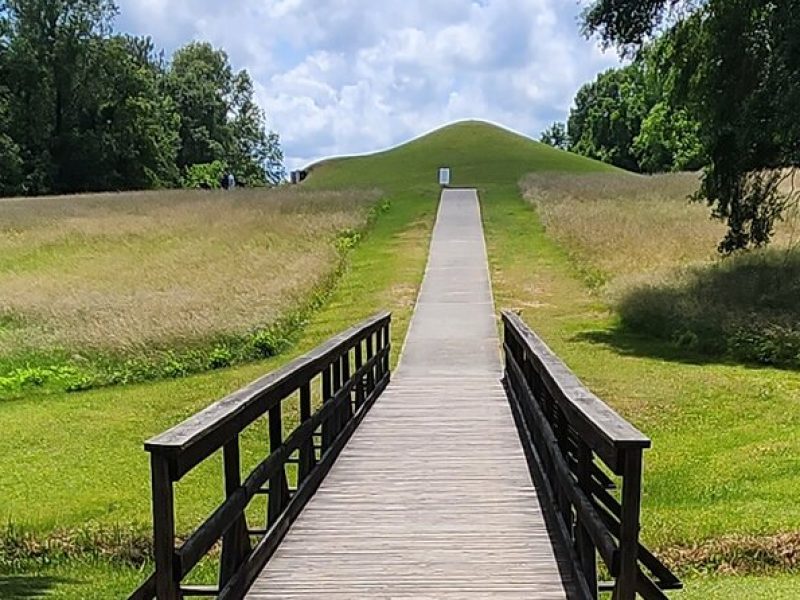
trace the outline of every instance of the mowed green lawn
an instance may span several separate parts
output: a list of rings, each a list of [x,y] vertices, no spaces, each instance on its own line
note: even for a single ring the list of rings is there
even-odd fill
[[[0,452],[5,457],[0,470],[0,516],[46,540],[56,527],[72,531],[118,528],[123,536],[146,536],[149,528],[149,487],[147,459],[141,441],[382,307],[395,311],[394,343],[399,349],[423,272],[437,200],[436,169],[445,164],[453,168],[454,184],[480,188],[498,308],[522,308],[524,316],[590,386],[654,439],[654,449],[647,455],[644,538],[660,549],[742,533],[761,535],[800,529],[800,500],[794,490],[799,489],[800,380],[795,372],[688,361],[653,342],[652,353],[625,351],[601,341],[616,319],[604,299],[588,288],[574,260],[545,234],[531,205],[522,199],[517,182],[529,172],[613,172],[608,166],[548,148],[483,123],[461,123],[401,147],[371,156],[330,161],[316,167],[303,187],[310,189],[377,189],[388,205],[347,259],[347,266],[326,305],[314,313],[292,350],[267,361],[176,380],[0,403]],[[41,561],[5,561],[0,571],[0,597],[31,597],[30,590],[60,598],[122,598],[145,574],[119,561],[88,554],[43,565]],[[764,579],[716,576],[690,580],[686,598],[793,597],[798,579],[785,575]],[[179,491],[179,524],[184,532],[208,512],[221,495],[218,465],[210,465]]]

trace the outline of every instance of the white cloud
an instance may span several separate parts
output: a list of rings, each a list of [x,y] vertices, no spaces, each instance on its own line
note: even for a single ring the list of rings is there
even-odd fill
[[[225,48],[236,68],[247,68],[256,80],[258,97],[270,115],[271,124],[281,135],[290,168],[324,156],[368,151],[394,144],[449,121],[465,118],[480,118],[495,121],[534,136],[552,120],[565,118],[577,88],[600,71],[618,63],[615,55],[600,52],[595,43],[582,39],[577,20],[580,4],[573,0],[411,0],[381,3],[370,0],[226,0],[120,0],[120,28],[139,34],[152,34],[156,42],[171,50],[193,39],[204,39]]]

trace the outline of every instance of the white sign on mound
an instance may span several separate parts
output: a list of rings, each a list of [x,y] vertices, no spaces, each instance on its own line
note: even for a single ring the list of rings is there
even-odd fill
[[[446,187],[450,185],[450,168],[439,168],[439,183],[442,187]]]

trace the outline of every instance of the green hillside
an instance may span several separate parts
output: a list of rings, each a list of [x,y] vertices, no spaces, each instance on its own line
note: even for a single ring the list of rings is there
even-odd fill
[[[452,185],[458,187],[483,187],[489,185],[516,185],[525,174],[540,171],[582,172],[614,171],[618,169],[603,163],[553,148],[490,123],[475,121],[466,121],[449,125],[393,149],[369,155],[328,160],[310,167],[310,177],[304,185],[323,188],[378,187],[387,191],[422,187],[435,188],[438,167],[448,166],[452,169]]]

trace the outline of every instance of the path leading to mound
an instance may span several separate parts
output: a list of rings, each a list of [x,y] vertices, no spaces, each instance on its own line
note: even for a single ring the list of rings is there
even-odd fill
[[[477,193],[473,191],[444,191],[430,249],[428,266],[398,369],[392,382],[357,430],[314,497],[301,514],[247,597],[255,599],[354,599],[359,598],[470,599],[501,598],[549,600],[567,598],[563,581],[503,387],[498,337]]]

